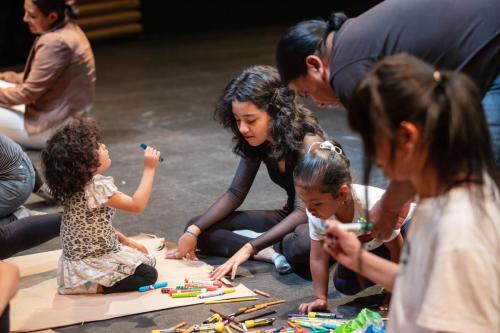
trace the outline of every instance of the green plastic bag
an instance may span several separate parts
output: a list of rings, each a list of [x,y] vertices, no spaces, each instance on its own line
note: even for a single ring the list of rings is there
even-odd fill
[[[381,321],[382,319],[379,313],[370,310],[365,308],[366,309],[361,310],[357,317],[347,322],[336,328],[333,332],[336,333],[352,333],[357,331],[357,330],[366,328],[371,325]]]

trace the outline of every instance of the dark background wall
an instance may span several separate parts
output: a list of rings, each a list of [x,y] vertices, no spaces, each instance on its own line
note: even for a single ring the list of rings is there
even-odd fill
[[[171,1],[161,0],[142,0],[141,4],[143,32],[142,38],[155,38],[163,35],[180,34],[190,34],[215,30],[230,30],[255,27],[266,25],[291,25],[301,20],[313,18],[327,18],[332,11],[343,11],[349,16],[356,16],[380,2],[380,0],[352,1],[310,1],[297,4],[280,1],[176,1],[174,7]],[[0,0],[0,66],[3,67],[15,65],[19,66],[24,63],[34,38],[22,20],[23,14],[23,0]]]

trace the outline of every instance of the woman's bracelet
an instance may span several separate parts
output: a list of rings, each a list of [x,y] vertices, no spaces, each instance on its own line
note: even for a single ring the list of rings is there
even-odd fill
[[[187,229],[186,228],[185,233],[187,233],[191,235],[197,239],[198,237],[199,236],[195,233]]]

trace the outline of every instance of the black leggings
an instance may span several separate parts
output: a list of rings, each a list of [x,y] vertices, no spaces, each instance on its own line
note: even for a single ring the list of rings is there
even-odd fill
[[[157,271],[154,267],[144,264],[140,264],[136,269],[133,275],[127,277],[117,282],[111,287],[103,287],[103,293],[105,294],[121,292],[137,291],[141,286],[145,286],[153,284],[157,281],[158,275]]]
[[[336,289],[343,294],[348,295],[353,295],[369,287],[374,285],[374,283],[342,265],[338,264],[336,271],[334,273],[333,281]],[[390,250],[384,245],[382,245],[377,248],[369,252],[386,259],[390,259]]]
[[[7,306],[3,312],[3,313],[0,314],[0,333],[8,333],[9,331],[9,307],[7,304]]]
[[[226,257],[230,257],[252,239],[232,232],[236,230],[251,230],[260,233],[266,232],[286,217],[289,214],[283,210],[249,210],[247,211],[235,211],[223,219],[202,232],[198,238],[198,248],[204,253],[217,256]],[[309,266],[310,241],[309,237],[308,224],[303,223],[296,227],[294,231],[289,233],[283,237],[281,241],[273,245],[274,249],[285,256],[287,260],[294,268],[297,266],[306,266],[307,270]],[[188,226],[194,223],[199,217],[195,217],[186,225]]]
[[[59,236],[61,219],[61,214],[48,214],[42,215],[32,216],[17,220],[5,225],[0,225],[0,259],[5,259],[21,251],[23,251],[41,244],[55,237]]]

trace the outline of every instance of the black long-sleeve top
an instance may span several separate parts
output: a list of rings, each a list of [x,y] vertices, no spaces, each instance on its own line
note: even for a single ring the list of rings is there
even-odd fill
[[[262,159],[256,158],[241,158],[232,182],[228,189],[195,223],[202,231],[205,230],[225,217],[235,210],[242,204],[248,193],[252,185],[262,161],[266,165],[270,179],[286,191],[288,199],[286,204],[283,209],[289,213],[284,219],[272,228],[250,242],[257,252],[279,241],[287,234],[291,232],[299,225],[303,223],[307,223],[307,218],[304,205],[295,192],[293,177],[293,171],[295,164],[292,159],[286,159],[284,172],[280,171],[276,159],[268,157]]]

